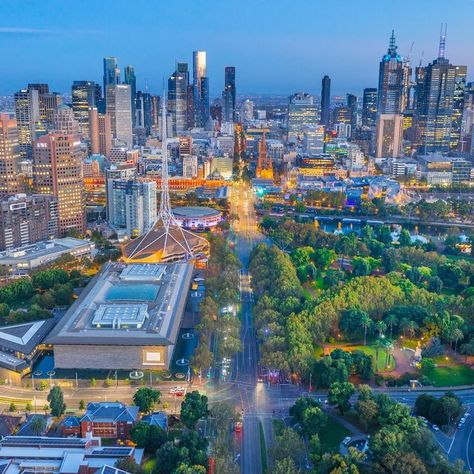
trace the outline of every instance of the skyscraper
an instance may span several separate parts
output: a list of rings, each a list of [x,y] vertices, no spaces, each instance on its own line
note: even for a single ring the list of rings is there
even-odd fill
[[[465,101],[467,66],[456,66],[455,79],[455,86],[453,96],[453,111],[450,138],[450,150],[455,151],[460,150],[461,146],[460,140],[461,142],[462,125]]]
[[[99,114],[97,108],[93,107],[89,109],[90,133],[91,154],[100,154],[108,158],[112,147],[112,136],[110,115],[104,114]]]
[[[418,151],[423,154],[435,152],[448,153],[451,148],[456,149],[459,142],[460,130],[459,108],[464,99],[464,86],[467,66],[453,66],[445,56],[445,31],[442,30],[440,40],[438,58],[418,72],[418,78],[416,112],[416,123]]]
[[[367,127],[373,128],[376,126],[377,114],[377,88],[365,88],[363,92],[363,97],[362,120],[362,126]]]
[[[223,120],[227,122],[236,122],[236,116],[235,112],[236,108],[236,92],[235,71],[235,67],[227,66],[225,69],[225,84],[223,94]]]
[[[376,142],[376,157],[379,158],[383,157],[386,158],[396,158],[400,156],[402,147],[403,123],[403,114],[380,114],[377,121]]]
[[[74,81],[72,87],[72,109],[74,113],[74,116],[79,125],[79,131],[85,138],[89,137],[89,107],[96,107],[96,85],[94,81]]]
[[[82,233],[85,229],[85,205],[82,174],[82,154],[77,136],[64,134],[49,134],[41,137],[34,143],[33,158],[33,180],[36,191],[41,194],[50,194],[58,199],[59,230],[62,236],[69,230],[77,230]]]
[[[108,85],[114,85],[120,83],[120,70],[117,64],[117,57],[105,57],[103,60],[103,67],[104,71],[103,80],[103,85],[104,97],[106,94],[106,89]]]
[[[36,136],[36,127],[40,119],[39,102],[39,97],[37,89],[23,89],[15,93],[14,97],[15,105],[15,110],[18,132],[18,138],[21,156],[24,158],[31,158],[32,152],[32,143]]]
[[[29,83],[27,89],[30,90],[36,90],[38,93],[39,119],[35,126],[36,130],[36,134],[44,134],[51,128],[54,113],[62,102],[62,97],[57,93],[50,93],[48,84],[36,83]]]
[[[388,51],[382,58],[379,69],[378,104],[378,114],[399,114],[403,112],[404,108],[404,64],[401,56],[398,54],[394,32],[392,29],[392,34],[390,38]]]
[[[18,139],[18,134],[17,123],[6,114],[0,114],[0,197],[7,197],[20,191],[20,185],[18,177],[18,163],[20,159],[20,151]]]
[[[135,114],[136,106],[136,91],[137,93],[136,84],[136,78],[133,66],[125,66],[124,73],[124,84],[130,85],[131,93],[131,99],[132,121],[132,127],[135,128],[136,124],[136,118]]]
[[[347,106],[350,112],[350,117],[351,129],[353,133],[355,132],[357,125],[357,98],[358,97],[353,94],[348,93],[346,96]]]
[[[139,178],[132,179],[114,179],[107,182],[107,210],[108,220],[111,225],[126,229],[128,234],[134,236],[140,235],[151,229],[157,218],[157,190],[156,181]]]
[[[153,99],[150,93],[138,91],[136,101],[136,126],[146,129],[146,135],[150,135],[153,124],[153,110],[152,112],[153,104]]]
[[[171,118],[172,130],[173,135],[181,133],[185,131],[187,127],[187,97],[189,82],[189,78],[188,63],[177,63],[176,71],[168,78],[168,100],[167,104],[168,108],[168,113]]]
[[[114,138],[130,146],[133,145],[132,123],[131,110],[131,90],[130,85],[122,84],[116,85],[108,85],[106,89],[106,110],[111,119],[112,134]]]
[[[193,51],[193,96],[194,126],[199,127],[205,127],[209,119],[209,112],[210,108],[209,97],[209,81],[206,75],[207,74],[206,63],[206,51]]]
[[[79,124],[75,118],[73,110],[69,106],[62,104],[56,111],[53,116],[52,132],[56,133],[72,135],[79,135]]]
[[[289,99],[288,112],[288,132],[289,136],[297,136],[302,135],[305,127],[310,126],[316,126],[318,123],[317,107],[315,103],[314,98],[311,94],[303,92],[293,94]]]
[[[329,76],[325,75],[322,80],[321,103],[321,117],[320,124],[327,126],[329,125],[330,117],[330,92],[331,80]]]

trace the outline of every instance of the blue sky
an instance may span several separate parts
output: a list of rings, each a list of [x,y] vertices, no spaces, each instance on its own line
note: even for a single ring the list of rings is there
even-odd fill
[[[319,93],[322,74],[331,75],[335,95],[350,92],[360,94],[363,88],[377,86],[378,63],[387,46],[391,28],[395,29],[400,53],[406,56],[413,41],[412,62],[418,63],[424,50],[424,63],[436,57],[440,22],[448,22],[446,56],[454,63],[468,65],[468,73],[474,71],[473,38],[474,0],[318,0],[129,0],[1,0],[0,27],[0,53],[2,67],[0,94],[9,94],[30,82],[48,82],[55,91],[68,92],[73,79],[102,81],[102,57],[108,55],[118,56],[120,67],[130,64],[135,66],[139,88],[143,88],[146,81],[151,92],[160,92],[163,78],[172,73],[176,59],[191,62],[194,48],[208,51],[208,73],[211,83],[211,94],[218,94],[222,88],[224,65],[234,65],[237,69],[237,88],[239,93],[288,93],[299,90]]]

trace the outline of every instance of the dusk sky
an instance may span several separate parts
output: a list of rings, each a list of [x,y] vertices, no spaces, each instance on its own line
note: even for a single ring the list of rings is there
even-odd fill
[[[160,93],[163,79],[173,72],[175,60],[188,61],[192,68],[192,51],[197,48],[208,52],[208,71],[212,95],[219,94],[223,86],[224,66],[233,64],[237,69],[237,93],[289,93],[299,90],[319,93],[322,75],[331,75],[333,95],[348,92],[360,94],[363,87],[377,87],[378,64],[387,47],[391,29],[395,30],[400,53],[406,57],[413,42],[412,63],[417,65],[424,50],[424,64],[437,56],[440,22],[448,22],[446,55],[454,64],[467,64],[469,80],[474,69],[473,0],[308,0],[184,0],[178,1],[144,0],[2,0],[0,18],[0,55],[2,59],[0,94],[10,94],[31,82],[48,82],[54,91],[68,92],[73,80],[95,80],[102,83],[102,57],[117,56],[121,68],[129,64],[135,67],[139,88],[144,88],[146,81],[150,91]]]

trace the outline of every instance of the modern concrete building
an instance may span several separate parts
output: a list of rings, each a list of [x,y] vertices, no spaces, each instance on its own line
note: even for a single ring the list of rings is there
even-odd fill
[[[39,95],[37,89],[23,89],[15,93],[14,97],[15,105],[15,113],[18,131],[18,139],[22,158],[31,158],[32,148],[32,144],[36,137],[36,127],[40,120],[39,99]]]
[[[186,263],[164,264],[134,264],[110,263],[105,265],[102,271],[93,279],[54,329],[47,341],[54,346],[55,368],[118,369],[164,369],[169,367],[176,342],[193,274],[193,265]]]
[[[66,238],[49,240],[15,249],[0,252],[0,268],[2,272],[14,276],[20,276],[28,274],[30,271],[38,267],[49,263],[64,255],[71,255],[75,257],[87,256],[91,257],[95,246],[93,242],[68,237]]]
[[[16,194],[0,202],[0,251],[9,250],[20,247],[33,244],[37,242],[54,238],[59,236],[58,215],[58,199],[50,195],[42,194],[27,195],[25,194]]]
[[[131,98],[131,89],[130,85],[122,84],[118,84],[114,85],[108,85],[106,89],[106,110],[111,119],[111,128],[113,137],[129,146],[133,146],[132,121]]]
[[[376,144],[376,157],[379,158],[383,157],[388,158],[396,158],[401,155],[403,132],[403,115],[399,114],[380,114],[377,121]]]
[[[82,172],[82,154],[80,146],[80,141],[76,135],[58,134],[49,134],[39,138],[34,145],[33,174],[35,190],[39,193],[53,195],[58,199],[59,228],[61,236],[73,229],[83,232],[86,224],[85,213],[85,202]]]
[[[20,185],[18,173],[19,169],[20,153],[20,149],[18,139],[18,132],[16,120],[10,119],[9,115],[5,114],[0,114],[0,197],[7,197],[20,191]]]

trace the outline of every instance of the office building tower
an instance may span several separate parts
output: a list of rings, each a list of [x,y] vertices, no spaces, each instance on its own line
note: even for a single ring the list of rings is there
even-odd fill
[[[363,127],[375,128],[376,124],[377,116],[377,102],[378,92],[376,88],[365,88],[363,92],[362,122]]]
[[[80,147],[80,142],[75,135],[57,134],[52,133],[41,137],[34,143],[33,158],[33,181],[36,192],[54,196],[58,201],[59,230],[61,236],[71,230],[85,232],[85,205],[82,172],[82,153]]]
[[[151,108],[150,106],[151,116],[151,127],[157,129],[158,129],[159,125],[160,117],[160,96],[150,95],[150,100]]]
[[[53,238],[58,237],[58,203],[56,198],[50,195],[32,194],[34,195],[16,194],[0,202],[0,251],[11,250]]]
[[[405,107],[404,98],[404,82],[406,73],[404,70],[404,63],[402,57],[398,54],[394,31],[392,32],[387,53],[384,55],[380,63],[379,72],[378,99],[378,114],[398,114],[402,113]]]
[[[288,135],[295,137],[302,135],[304,128],[308,126],[314,126],[318,125],[318,114],[317,107],[314,100],[314,97],[307,93],[301,92],[293,94],[289,99],[288,112]]]
[[[114,138],[126,144],[131,147],[133,144],[132,123],[131,110],[131,90],[130,85],[122,84],[117,85],[108,85],[106,88],[106,110],[111,119],[112,134]]]
[[[130,85],[131,95],[131,99],[132,121],[132,127],[135,128],[136,124],[136,112],[135,114],[136,106],[136,95],[137,91],[136,86],[136,79],[135,72],[133,66],[128,65],[124,69],[124,84]]]
[[[89,108],[96,106],[97,89],[94,81],[74,81],[72,87],[72,109],[74,113],[74,116],[79,125],[79,130],[84,138],[89,138]]]
[[[176,69],[172,75],[168,78],[168,102],[167,100],[168,113],[171,118],[171,124],[172,134],[175,135],[182,133],[187,129],[187,98],[189,83],[189,78],[188,63],[177,63]]]
[[[400,157],[402,147],[403,125],[403,115],[399,114],[380,114],[377,121],[376,140],[376,158],[395,158]]]
[[[227,66],[225,69],[225,84],[223,94],[223,120],[227,122],[236,122],[236,82],[235,67]]]
[[[459,142],[460,130],[460,124],[459,111],[456,111],[456,120],[453,124],[453,116],[455,112],[454,106],[460,107],[463,100],[463,92],[466,70],[466,66],[453,66],[445,56],[445,32],[442,31],[440,42],[438,58],[418,72],[417,87],[416,120],[416,128],[418,151],[423,154],[439,152],[445,154],[449,152],[451,147],[456,148]],[[450,138],[453,132],[453,139]]]
[[[35,90],[38,92],[39,120],[36,125],[36,134],[41,133],[45,133],[51,128],[53,121],[53,114],[62,103],[62,96],[56,92],[50,93],[48,84],[36,83],[29,83],[27,89],[30,90]]]
[[[197,155],[182,154],[182,176],[188,179],[192,179],[197,177],[198,164]]]
[[[209,79],[207,78],[206,61],[206,51],[193,51],[193,102],[194,122],[194,126],[199,127],[205,127],[209,120],[209,112],[210,108],[209,97]]]
[[[325,75],[322,80],[321,101],[321,121],[320,119],[321,124],[327,127],[329,125],[330,117],[330,94],[331,80],[329,76]]]
[[[349,93],[347,94],[346,95],[346,100],[347,106],[350,112],[350,114],[351,128],[353,132],[356,130],[357,126],[357,114],[358,116],[357,107],[357,97],[354,95]]]
[[[15,93],[14,97],[16,118],[18,131],[18,136],[20,151],[22,158],[31,158],[32,152],[32,144],[36,136],[36,127],[40,120],[39,101],[38,91],[35,89],[23,89]]]
[[[250,99],[246,99],[242,105],[242,115],[245,122],[250,122],[254,120],[254,103]]]
[[[120,70],[117,64],[117,57],[105,57],[103,60],[103,67],[104,71],[103,80],[103,87],[104,97],[106,94],[106,89],[108,85],[115,85],[120,84]]]
[[[112,179],[107,188],[107,212],[109,224],[119,228],[125,229],[128,234],[132,236],[139,236],[151,229],[157,218],[157,190],[156,181],[139,178],[132,179]]]
[[[304,137],[303,141],[304,153],[310,157],[318,156],[324,152],[324,145],[325,127],[322,125],[315,126],[307,127],[304,130]]]
[[[68,105],[62,104],[56,111],[53,116],[52,132],[57,133],[71,135],[79,135],[79,124],[75,118],[74,112]]]
[[[465,104],[466,84],[467,66],[455,66],[455,84],[453,96],[453,109],[450,139],[450,149],[453,151],[463,151],[462,148],[461,140],[463,125],[463,116]]]
[[[19,172],[20,150],[18,138],[18,132],[16,120],[10,118],[8,114],[0,114],[0,197],[2,198],[20,192],[20,185],[18,173]]]
[[[90,136],[91,154],[99,154],[108,158],[112,147],[112,136],[110,115],[104,114],[99,114],[97,108],[89,108]]]
[[[153,122],[153,102],[152,95],[146,92],[138,91],[136,101],[136,126],[142,128],[146,129],[146,135],[150,135],[152,130]]]

